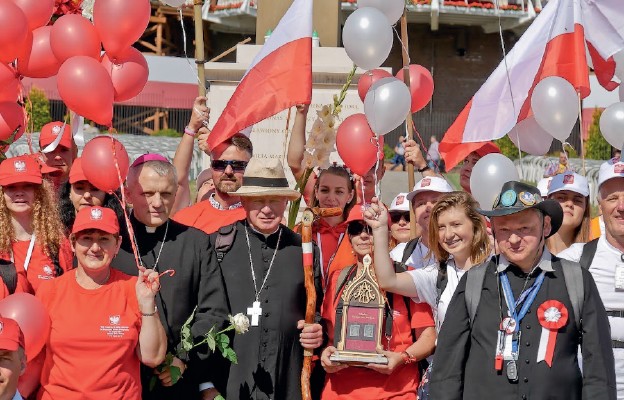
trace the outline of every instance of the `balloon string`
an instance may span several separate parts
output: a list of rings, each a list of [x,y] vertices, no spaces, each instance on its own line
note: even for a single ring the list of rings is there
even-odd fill
[[[376,159],[374,177],[374,178],[375,195],[380,203],[382,201],[381,197],[381,193],[378,180],[378,172],[380,165],[380,148],[379,137],[375,137],[374,141],[375,139],[374,146],[375,144],[377,150],[376,153]]]
[[[396,24],[392,26],[392,27],[397,37],[398,41],[399,41],[404,52],[407,56],[407,66],[403,66],[402,70],[403,69],[409,69],[409,65],[411,64],[411,59],[409,55],[409,52],[405,45],[401,39],[401,35],[399,33],[396,28]]]
[[[429,151],[415,125],[412,118],[409,118],[410,124],[411,122],[413,132],[415,133],[420,143],[421,148],[425,151],[423,152],[425,153],[421,152],[426,161],[426,157],[429,156]],[[439,165],[436,161],[432,160],[431,161],[434,165],[438,171],[440,170]],[[407,124],[406,126],[406,133],[407,131]]]
[[[183,40],[183,48],[184,56],[188,64],[192,74],[197,80],[200,86],[205,85],[205,82],[201,82],[199,78],[196,70],[191,63],[187,53],[187,38],[184,23],[183,13],[181,8],[178,8],[179,16],[181,25]]]

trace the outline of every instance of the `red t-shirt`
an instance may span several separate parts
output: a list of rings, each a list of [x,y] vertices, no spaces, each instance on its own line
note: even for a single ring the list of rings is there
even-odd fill
[[[54,279],[56,276],[52,260],[44,252],[42,247],[39,243],[35,243],[30,261],[27,266],[24,265],[30,243],[30,239],[26,241],[17,241],[12,243],[13,258],[18,277],[17,282],[16,292],[36,293],[41,282]],[[61,246],[59,250],[59,264],[63,271],[67,271],[72,268],[73,254],[69,240],[64,237],[61,242]],[[11,260],[11,255],[2,255],[2,259]]]
[[[229,210],[220,210],[213,207],[209,200],[205,200],[177,212],[173,218],[176,221],[185,225],[197,228],[208,234],[215,232],[221,227],[229,225],[246,217],[245,210],[241,207]]]
[[[115,269],[111,269],[110,279],[103,287],[93,290],[84,289],[75,280],[76,270],[70,271],[57,279],[42,284],[37,294],[51,318],[51,333],[45,348],[46,356],[41,379],[41,388],[37,396],[39,400],[61,399],[65,400],[80,399],[122,399],[141,400],[140,362],[136,352],[141,324],[141,316],[136,295],[136,277],[131,277]]]
[[[331,374],[327,374],[322,396],[322,400],[331,399],[376,400],[389,398],[398,399],[416,399],[416,393],[420,378],[417,363],[398,366],[390,376],[362,367],[350,367]],[[427,304],[410,302],[412,318],[409,322],[406,303],[401,295],[386,293],[393,296],[393,322],[392,335],[389,346],[384,336],[381,342],[385,349],[396,352],[402,352],[413,344],[411,329],[422,329],[435,326],[431,309]],[[335,311],[340,299],[335,293],[340,270],[336,270],[330,277],[329,284],[323,302],[321,311],[323,320],[326,324],[330,344],[334,343]]]

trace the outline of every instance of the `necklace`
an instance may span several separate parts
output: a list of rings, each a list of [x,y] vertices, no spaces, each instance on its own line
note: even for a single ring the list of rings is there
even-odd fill
[[[169,220],[167,220],[165,230],[161,244],[156,258],[154,263],[153,268],[154,271],[158,271],[157,267],[159,262],[160,257],[165,243],[168,231],[169,224]],[[139,252],[139,261],[142,267],[146,267],[140,254],[138,242],[135,235],[134,235],[133,239],[138,252]]]
[[[259,326],[259,318],[262,312],[262,308],[260,306],[259,296],[263,289],[271,271],[279,247],[282,231],[281,226],[279,229],[278,237],[275,249],[267,271],[259,290],[258,291],[253,265],[250,242],[248,232],[247,225],[244,224],[246,239],[249,251],[249,257],[251,272],[255,294],[255,301],[253,302],[252,307],[247,308],[247,314],[252,317],[251,324],[253,326]]]

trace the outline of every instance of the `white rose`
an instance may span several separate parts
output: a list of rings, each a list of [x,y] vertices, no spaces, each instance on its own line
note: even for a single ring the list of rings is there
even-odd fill
[[[247,316],[241,313],[239,313],[234,316],[229,315],[229,320],[230,322],[234,327],[236,333],[241,334],[245,333],[249,330],[250,322]]]

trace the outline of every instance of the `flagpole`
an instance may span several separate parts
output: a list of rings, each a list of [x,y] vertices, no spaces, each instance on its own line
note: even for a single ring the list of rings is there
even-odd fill
[[[194,0],[194,16],[195,38],[195,57],[196,61],[198,78],[200,83],[199,86],[199,96],[205,97],[207,92],[205,82],[205,70],[204,63],[205,65],[204,43],[202,14],[203,0]]]
[[[583,129],[582,106],[581,99],[581,95],[580,91],[577,91],[578,99],[579,112],[580,140],[581,148],[580,148],[582,163],[582,172],[585,177],[586,174],[585,151],[584,146]]]
[[[409,66],[410,62],[409,53],[409,45],[407,23],[407,8],[405,8],[401,19],[401,33],[402,49],[403,71],[404,83],[410,88],[410,75]],[[413,140],[413,124],[411,110],[409,110],[406,119],[406,128],[407,136],[406,140]],[[408,193],[415,186],[414,171],[414,166],[410,163],[407,164],[408,182]],[[416,236],[416,220],[413,209],[410,205],[410,237],[413,238]]]

